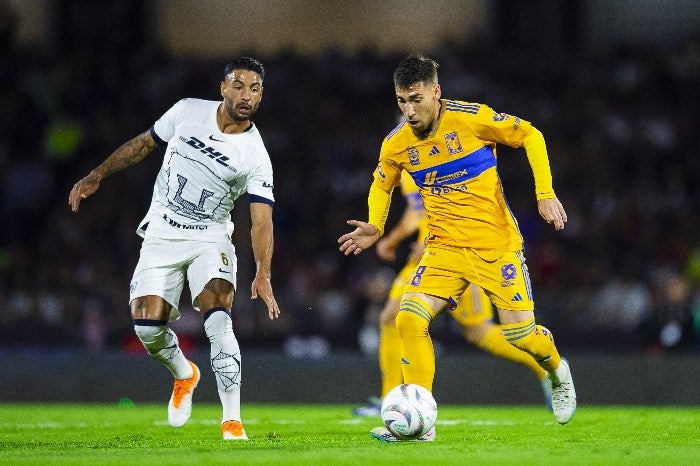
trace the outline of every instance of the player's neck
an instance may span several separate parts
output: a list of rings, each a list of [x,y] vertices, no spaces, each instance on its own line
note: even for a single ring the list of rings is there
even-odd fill
[[[430,124],[426,129],[421,132],[414,131],[417,137],[422,140],[427,138],[433,136],[436,130],[439,125],[441,119],[442,101],[438,100],[434,114],[434,116]]]

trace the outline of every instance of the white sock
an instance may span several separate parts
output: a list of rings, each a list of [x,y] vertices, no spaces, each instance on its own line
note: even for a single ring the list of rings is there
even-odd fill
[[[208,312],[204,322],[205,331],[211,343],[211,366],[214,372],[219,395],[223,409],[222,423],[231,420],[241,421],[240,412],[241,356],[239,346],[232,329],[232,322],[228,311],[224,308],[215,308]]]
[[[134,329],[136,334],[150,355],[156,360],[160,362],[167,367],[176,379],[186,379],[192,377],[193,373],[192,368],[179,347],[176,334],[164,323],[160,321],[146,320],[140,319],[134,322]]]
[[[562,360],[559,365],[555,371],[549,373],[549,376],[553,384],[557,385],[568,380],[569,376],[568,377],[568,372],[565,365]]]

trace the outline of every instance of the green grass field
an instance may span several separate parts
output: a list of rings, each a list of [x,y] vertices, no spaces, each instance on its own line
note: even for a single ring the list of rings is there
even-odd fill
[[[409,442],[388,444],[370,440],[368,431],[379,424],[378,419],[352,417],[350,405],[243,405],[243,420],[250,438],[249,442],[225,442],[221,440],[219,424],[220,406],[211,404],[196,404],[189,423],[177,430],[167,425],[166,405],[117,403],[113,405],[59,404],[0,404],[0,464],[181,465],[210,464],[277,465],[283,464],[324,465],[490,465],[505,464],[528,465],[679,465],[700,464],[700,409],[688,407],[602,407],[580,406],[573,420],[566,426],[556,425],[550,413],[538,407],[440,406],[436,441],[432,443]]]

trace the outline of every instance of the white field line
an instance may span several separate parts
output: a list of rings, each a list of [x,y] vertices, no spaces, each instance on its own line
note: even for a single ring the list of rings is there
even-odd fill
[[[76,428],[81,429],[99,427],[111,427],[114,423],[58,422],[23,423],[15,424],[4,422],[0,422],[0,429],[18,429],[22,430],[43,429],[61,429]],[[511,421],[452,419],[446,420],[437,420],[436,425],[448,426],[461,425],[486,426],[513,426],[519,424]],[[363,418],[341,419],[332,422],[336,422],[343,425],[359,425],[372,422],[376,423],[377,419],[370,417]],[[220,425],[220,421],[216,419],[191,419],[188,424],[209,425]],[[304,420],[280,419],[271,422],[278,425],[301,425],[308,422]],[[256,425],[262,421],[254,419],[244,419],[244,425]],[[168,426],[167,420],[156,420],[153,425],[160,426]]]

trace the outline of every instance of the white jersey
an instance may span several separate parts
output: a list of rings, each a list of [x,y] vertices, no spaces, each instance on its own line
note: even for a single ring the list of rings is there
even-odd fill
[[[195,239],[203,241],[214,241],[224,235],[231,237],[233,226],[230,213],[234,206],[234,200],[247,191],[252,201],[273,204],[273,173],[270,159],[255,124],[241,134],[226,134],[221,132],[216,121],[217,110],[220,102],[196,99],[182,99],[171,108],[151,127],[151,134],[158,144],[168,142],[162,166],[157,176],[151,204],[147,214],[136,232],[141,236],[168,239]]]

